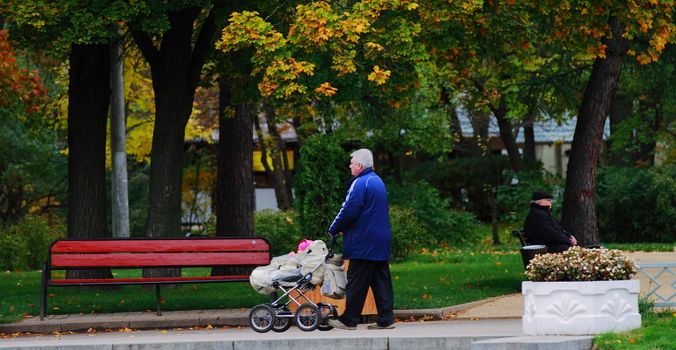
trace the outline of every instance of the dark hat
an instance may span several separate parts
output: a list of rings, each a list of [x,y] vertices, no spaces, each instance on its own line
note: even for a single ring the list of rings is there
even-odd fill
[[[532,200],[535,201],[543,199],[553,199],[554,197],[550,194],[549,193],[536,191],[537,192],[534,192],[532,196]]]

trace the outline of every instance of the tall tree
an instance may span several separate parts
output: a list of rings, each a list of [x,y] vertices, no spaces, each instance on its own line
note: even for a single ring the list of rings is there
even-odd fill
[[[234,96],[233,90],[237,91],[242,88],[243,78],[234,81],[221,77],[219,81],[219,132],[218,155],[218,176],[216,190],[216,206],[217,210],[216,235],[221,236],[252,236],[254,232],[253,212],[255,208],[254,197],[253,168],[253,118],[255,118],[255,108],[252,103]]]
[[[582,245],[598,244],[598,231],[595,210],[596,169],[603,140],[602,136],[606,118],[612,104],[612,100],[620,77],[622,62],[628,48],[628,41],[622,38],[624,28],[617,18],[612,17],[608,20],[612,31],[612,37],[607,41],[606,58],[596,58],[578,115],[577,123],[571,149],[565,189],[562,224],[568,231],[577,233]]]
[[[69,181],[68,198],[68,236],[72,238],[105,237],[107,232],[106,207],[105,164],[106,130],[107,117],[110,100],[110,53],[108,44],[72,44],[70,56],[68,119],[68,144],[69,148],[68,177]],[[95,270],[82,270],[80,271],[69,271],[69,278],[92,278],[101,276],[102,272]]]
[[[68,148],[69,153],[68,170],[68,237],[76,238],[109,236],[106,217],[105,164],[106,123],[110,99],[110,39],[115,33],[111,29],[116,22],[124,20],[136,11],[124,1],[115,0],[94,2],[74,0],[52,3],[33,1],[10,2],[8,6],[12,10],[19,34],[26,45],[43,45],[37,49],[47,50],[53,55],[57,56],[69,51],[68,114]],[[110,276],[110,271],[99,269],[83,271],[68,271],[69,277],[76,278]]]
[[[111,57],[111,132],[111,187],[112,231],[114,237],[130,237],[129,224],[129,212],[126,138],[126,120],[124,90],[124,62],[123,37],[120,32],[120,27],[116,25],[117,36],[111,43],[110,53]]]
[[[595,59],[578,113],[578,119],[568,165],[564,198],[562,223],[567,230],[575,232],[582,245],[598,243],[598,232],[595,208],[596,170],[601,148],[603,126],[610,111],[622,68],[623,59],[629,54],[635,56],[638,62],[644,64],[657,61],[665,46],[673,36],[675,28],[673,24],[673,2],[659,0],[611,1],[601,4],[592,4],[583,0],[570,2],[563,6],[556,2],[547,2],[538,9],[549,19],[549,25],[539,28],[549,34],[549,40],[557,43],[559,49],[563,48],[580,56],[585,54]],[[640,48],[636,46],[638,38],[648,38],[649,44]]]
[[[152,33],[142,30],[142,23],[131,23],[132,37],[150,66],[152,75],[156,112],[151,154],[149,201],[147,237],[160,237],[180,234],[181,206],[181,191],[184,150],[185,129],[192,110],[195,90],[200,80],[201,71],[207,55],[211,47],[213,35],[215,31],[215,8],[186,7],[178,9],[167,9],[166,17],[168,28],[162,32],[158,48],[155,44]],[[198,17],[203,10],[208,13],[199,27]]]

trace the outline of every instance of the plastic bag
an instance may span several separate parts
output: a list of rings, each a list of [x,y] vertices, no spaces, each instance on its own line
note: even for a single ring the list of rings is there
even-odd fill
[[[336,299],[340,299],[344,298],[345,294],[345,290],[347,282],[347,278],[346,273],[343,268],[342,263],[340,266],[330,263],[324,264],[325,270],[324,277],[324,281],[322,285],[321,290],[322,295],[332,298]]]

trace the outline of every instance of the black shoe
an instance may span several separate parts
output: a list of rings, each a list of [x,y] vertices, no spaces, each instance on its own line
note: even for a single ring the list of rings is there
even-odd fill
[[[354,326],[349,326],[344,324],[344,323],[337,319],[328,319],[328,325],[333,326],[331,327],[340,329],[349,330],[355,330],[358,328]]]
[[[368,326],[367,329],[372,330],[379,330],[390,329],[394,329],[395,327],[394,323],[387,325],[381,325],[376,323]]]

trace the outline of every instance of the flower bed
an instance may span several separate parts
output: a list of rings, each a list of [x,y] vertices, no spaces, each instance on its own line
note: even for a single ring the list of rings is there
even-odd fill
[[[523,332],[530,335],[551,335],[555,334],[570,335],[597,334],[612,331],[624,331],[640,327],[641,319],[638,309],[639,280],[628,280],[637,270],[634,262],[617,250],[597,249],[589,249],[574,247],[561,254],[543,254],[533,258],[526,272],[527,278],[531,281],[522,283],[522,292],[525,296],[524,301]]]
[[[560,254],[544,254],[536,256],[532,259],[526,272],[529,281],[596,281],[619,280],[628,280],[638,271],[633,261],[625,256],[618,250],[610,250],[602,248],[596,249],[590,249],[574,247]]]

